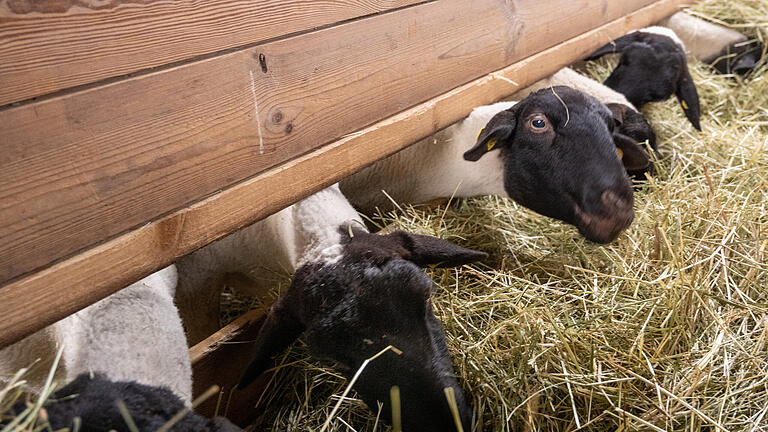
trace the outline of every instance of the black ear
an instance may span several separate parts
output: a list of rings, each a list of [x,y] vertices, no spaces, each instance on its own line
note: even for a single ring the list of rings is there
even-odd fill
[[[699,131],[701,131],[700,122],[700,107],[698,94],[692,78],[687,68],[687,64],[684,62],[680,77],[678,81],[675,93],[683,109],[686,116],[693,126]]]
[[[276,302],[272,307],[265,321],[260,329],[250,355],[251,359],[248,367],[242,376],[238,385],[239,389],[245,388],[268,368],[272,361],[272,357],[285,349],[297,339],[305,331],[305,326],[291,309],[299,307],[294,296],[287,295]],[[295,280],[288,292],[295,290]]]
[[[445,240],[429,236],[408,233],[401,231],[395,231],[387,236],[399,243],[404,250],[408,251],[401,257],[410,261],[419,266],[424,267],[430,265],[436,265],[439,267],[454,267],[483,259],[489,256],[484,252],[478,251],[461,247]]]
[[[639,40],[640,34],[639,32],[633,32],[620,37],[598,49],[584,60],[594,60],[608,54],[622,53],[623,51],[633,43]]]
[[[511,109],[502,111],[496,114],[479,133],[475,146],[471,149],[464,153],[463,158],[468,161],[477,161],[486,153],[498,147],[513,135],[516,125],[516,113],[513,106]]]
[[[645,169],[649,167],[650,161],[648,154],[636,141],[620,133],[613,133],[613,139],[616,146],[618,155],[627,171],[633,171]]]
[[[626,115],[627,106],[622,104],[616,103],[608,103],[604,105],[611,111],[611,112],[616,128],[621,128],[624,122],[624,119]]]

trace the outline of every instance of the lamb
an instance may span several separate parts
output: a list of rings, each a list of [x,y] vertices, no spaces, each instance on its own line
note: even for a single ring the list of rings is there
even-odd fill
[[[627,100],[639,108],[649,102],[666,100],[674,93],[678,99],[687,118],[696,129],[700,131],[700,110],[698,94],[692,78],[688,70],[685,52],[685,46],[673,31],[667,28],[655,26],[634,31],[605,45],[585,59],[593,60],[608,54],[621,53],[619,63],[604,83],[608,87],[626,96]]]
[[[134,381],[115,381],[98,374],[93,377],[84,373],[54,393],[43,405],[45,415],[37,417],[37,427],[48,424],[48,430],[63,430],[67,428],[84,432],[101,432],[111,430],[119,432],[129,432],[136,430],[143,432],[155,432],[179,414],[186,410],[185,405],[179,397],[166,388],[140,384]],[[180,432],[237,432],[242,430],[221,416],[208,420],[191,412],[187,412],[166,430]],[[13,417],[23,415],[28,406],[28,402],[20,401],[13,406],[10,413]],[[130,420],[126,420],[118,407],[119,401],[124,404]],[[0,416],[0,426],[9,424],[11,418],[6,422]],[[132,421],[136,429],[130,427],[127,421]]]
[[[736,31],[695,17],[683,12],[679,12],[661,21],[658,25],[670,28],[684,43],[691,58],[711,65],[721,73],[733,73],[744,75],[754,69],[759,63],[764,50],[763,44],[758,40],[751,41],[744,35]]]
[[[557,86],[536,91],[518,103],[504,102],[477,108],[465,119],[343,180],[340,185],[345,196],[364,213],[391,208],[392,202],[380,190],[384,189],[394,201],[401,203],[418,203],[449,196],[464,197],[492,194],[507,195],[520,204],[541,214],[575,225],[588,240],[600,243],[612,242],[631,222],[634,216],[632,188],[624,169],[642,169],[648,166],[648,156],[634,140],[614,130],[615,121],[610,110],[593,97],[567,87]],[[617,146],[625,154],[621,161],[617,156]]]
[[[430,296],[434,283],[419,267],[434,264],[448,267],[460,265],[485,257],[484,253],[462,248],[440,239],[397,231],[386,235],[371,234],[360,228],[341,226],[343,246],[334,260],[309,262],[298,270],[289,289],[272,308],[256,339],[251,362],[241,381],[240,387],[246,386],[269,367],[272,357],[282,351],[303,333],[313,355],[336,365],[349,380],[366,360],[390,345],[398,349],[398,353],[386,351],[364,369],[354,386],[371,410],[377,411],[381,402],[383,418],[391,423],[390,388],[399,386],[401,396],[402,424],[404,430],[433,431],[457,430],[444,389],[452,388],[463,430],[470,431],[472,413],[455,378],[445,340],[444,330],[432,311]]]
[[[35,392],[40,391],[59,346],[63,347],[62,359],[56,375],[59,380],[71,381],[81,374],[94,372],[106,374],[111,380],[134,381],[143,384],[168,388],[187,405],[191,403],[192,389],[191,368],[186,341],[179,314],[173,301],[177,278],[175,266],[169,266],[94,304],[0,351],[0,384],[6,383],[19,369],[30,365],[38,358],[44,360],[25,375],[28,390]]]

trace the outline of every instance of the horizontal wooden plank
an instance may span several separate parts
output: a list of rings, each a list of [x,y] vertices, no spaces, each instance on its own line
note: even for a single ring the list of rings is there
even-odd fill
[[[490,103],[581,58],[608,41],[631,30],[645,26],[673,13],[684,0],[662,0],[524,60],[471,82],[384,120],[218,193],[189,207],[180,210],[41,271],[0,288],[0,346],[7,345],[108,295],[196,249],[222,236],[268,215],[321,189],[362,168],[464,117],[476,106]]]
[[[0,105],[6,104],[109,78],[267,40],[310,29],[423,2],[424,0],[262,0],[257,2],[245,0],[115,0],[94,2],[75,0],[40,1],[36,0],[6,0],[0,2],[0,71]]]
[[[225,327],[190,349],[194,380],[193,391],[195,398],[215,384],[220,388],[221,398],[210,398],[196,407],[195,412],[208,417],[215,415],[225,415],[236,424],[245,425],[255,414],[253,407],[263,389],[268,376],[243,390],[235,389],[242,373],[248,365],[249,352],[265,317],[265,310],[260,309],[247,312]]]
[[[508,3],[502,0],[477,0],[472,3],[472,20],[466,20],[467,6],[465,0],[442,0],[325,29],[144,76],[0,112],[0,136],[3,141],[0,170],[0,283],[13,280],[156,218],[374,122],[564,40],[623,13],[631,5],[638,7],[652,0],[636,0],[606,3],[557,0],[563,4],[557,17],[541,13],[540,5],[533,2]]]

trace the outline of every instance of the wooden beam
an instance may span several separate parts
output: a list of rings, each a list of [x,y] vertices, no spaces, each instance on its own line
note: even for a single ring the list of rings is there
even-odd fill
[[[107,2],[87,2],[76,0],[41,1],[37,0],[7,0],[0,3],[0,82],[0,106],[57,91],[172,63],[185,61],[194,58],[340,22],[424,2],[420,0],[314,0],[310,3],[304,0],[187,0],[155,1],[115,0]]]
[[[192,362],[194,383],[193,390],[195,398],[214,385],[219,385],[221,397],[214,397],[205,401],[194,410],[198,413],[210,417],[217,415],[224,415],[237,424],[243,425],[254,416],[253,406],[265,388],[270,374],[241,391],[235,388],[242,373],[248,365],[249,351],[261,325],[265,317],[265,311],[260,309],[247,312],[219,331],[190,349],[190,357]]]
[[[0,346],[13,342],[110,294],[171,262],[176,258],[293,203],[388,155],[466,116],[473,107],[492,102],[583,57],[606,42],[633,29],[645,26],[675,12],[685,0],[661,0],[650,5],[503,69],[494,72],[356,132],[215,194],[195,204],[177,211],[52,266],[0,288]]]
[[[471,7],[473,19],[468,21],[466,0],[441,0],[277,41],[170,69],[0,112],[0,138],[3,142],[0,167],[0,284],[16,279],[98,244],[356,130],[613,19],[631,6],[638,7],[653,0],[631,0],[607,3],[566,1],[556,16],[541,13],[540,4],[497,0],[474,0]]]

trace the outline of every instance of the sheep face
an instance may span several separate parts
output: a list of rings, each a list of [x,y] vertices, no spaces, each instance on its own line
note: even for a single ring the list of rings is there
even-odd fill
[[[471,430],[471,410],[454,376],[442,326],[434,315],[430,298],[434,283],[416,264],[458,265],[484,257],[484,253],[461,248],[443,240],[399,232],[386,235],[376,235],[354,230],[352,237],[347,234],[344,256],[340,261],[330,264],[320,263],[308,264],[298,270],[288,291],[272,309],[256,341],[254,360],[241,381],[244,386],[268,367],[269,359],[305,331],[307,344],[314,356],[334,364],[346,377],[351,378],[365,361],[391,345],[400,351],[389,350],[367,364],[354,386],[367,405],[375,412],[382,403],[382,417],[391,421],[390,389],[395,386],[399,387],[403,429],[407,431],[446,431],[457,430],[443,389],[452,387],[464,430]]]
[[[648,166],[648,156],[634,140],[615,131],[615,121],[610,111],[596,99],[581,92],[564,86],[556,86],[533,93],[511,108],[494,116],[480,133],[475,146],[463,155],[466,160],[475,161],[489,151],[500,149],[504,170],[504,186],[508,195],[520,204],[546,216],[552,217],[576,226],[587,239],[600,243],[607,243],[615,239],[633,220],[633,192],[624,168],[641,169]],[[623,159],[617,158],[617,148],[622,151]]]
[[[649,102],[667,100],[673,93],[677,97],[687,118],[696,129],[700,131],[700,109],[697,91],[687,67],[686,55],[682,45],[669,36],[648,31],[637,31],[621,37],[597,50],[587,60],[595,59],[607,54],[620,53],[621,55],[618,65],[603,84],[625,95],[630,102],[638,108]]]

